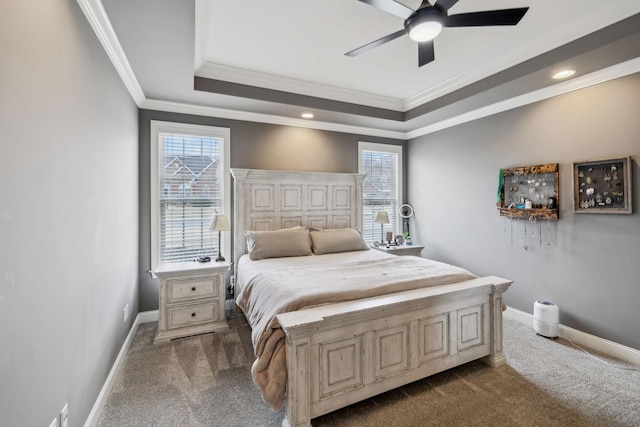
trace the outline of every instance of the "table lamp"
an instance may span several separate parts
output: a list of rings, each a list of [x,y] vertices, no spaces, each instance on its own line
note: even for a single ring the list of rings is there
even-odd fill
[[[385,211],[378,211],[374,222],[376,223],[380,223],[381,225],[381,243],[385,242],[384,241],[384,235],[383,228],[385,223],[390,223],[388,215],[389,214]]]
[[[218,256],[215,261],[218,262],[226,260],[221,253],[221,231],[228,231],[230,228],[229,221],[227,215],[219,214],[215,214],[213,217],[209,228],[212,231],[218,231],[218,247],[219,251]]]

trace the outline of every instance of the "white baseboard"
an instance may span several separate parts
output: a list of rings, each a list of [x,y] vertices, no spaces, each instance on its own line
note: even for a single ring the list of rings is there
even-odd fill
[[[101,390],[83,427],[93,427],[96,425],[113,384],[115,377],[122,362],[131,344],[139,325],[143,323],[153,322],[158,320],[158,310],[150,311],[138,313],[134,322],[124,342]]]
[[[624,361],[638,365],[640,365],[640,351],[596,336],[588,334],[584,332],[559,324],[559,336],[570,340],[577,345],[584,346]],[[533,315],[513,308],[508,307],[502,314],[506,317],[528,325],[533,329]]]
[[[139,324],[146,323],[154,322],[159,320],[159,315],[158,310],[151,310],[153,311],[148,311],[139,313],[136,320],[137,320]]]

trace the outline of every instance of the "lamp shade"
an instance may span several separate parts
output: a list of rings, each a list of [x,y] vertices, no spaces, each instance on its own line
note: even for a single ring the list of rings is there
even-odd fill
[[[391,222],[389,220],[388,213],[385,211],[378,211],[374,222],[379,223],[387,223]]]
[[[228,217],[229,216],[221,214],[217,214],[213,216],[209,229],[212,231],[228,231],[230,228]]]

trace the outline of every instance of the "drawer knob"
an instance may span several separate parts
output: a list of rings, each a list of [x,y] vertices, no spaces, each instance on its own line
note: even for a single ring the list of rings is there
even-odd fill
[[[196,287],[192,287],[191,290],[194,291],[196,290]]]
[[[194,312],[190,315],[193,317],[197,316],[196,315],[196,313]]]

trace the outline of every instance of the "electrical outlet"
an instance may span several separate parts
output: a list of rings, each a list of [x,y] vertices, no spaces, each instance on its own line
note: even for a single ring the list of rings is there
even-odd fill
[[[68,421],[69,423],[68,416],[68,403],[65,405],[60,413],[60,427],[68,427]]]
[[[235,276],[231,275],[233,276],[230,276],[230,284],[231,286],[235,286]]]
[[[126,323],[129,318],[129,306],[130,305],[126,304],[123,310],[124,314],[123,324],[124,323]]]

